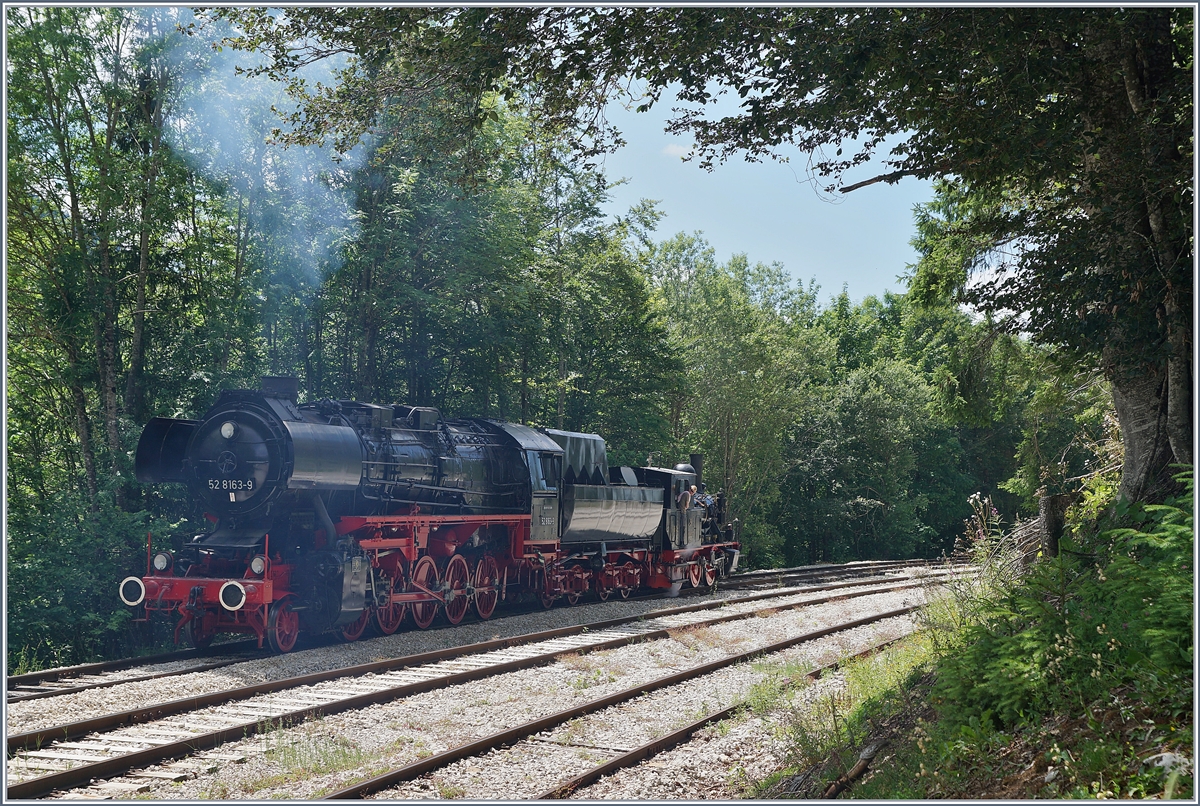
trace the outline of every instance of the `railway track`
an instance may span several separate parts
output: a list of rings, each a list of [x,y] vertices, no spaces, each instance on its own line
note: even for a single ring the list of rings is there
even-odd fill
[[[908,606],[841,623],[658,678],[607,696],[542,717],[394,769],[325,795],[324,800],[362,799],[469,758],[480,758],[500,748],[537,739],[539,734],[562,726],[570,721],[630,702],[671,686],[704,684],[703,678],[723,669],[758,659],[823,637],[912,613],[918,606]],[[571,777],[557,781],[534,799],[561,799],[615,771],[644,761],[683,742],[705,727],[732,716],[746,705],[739,701],[640,746],[624,751],[586,742],[577,735],[562,748],[586,748],[592,751],[607,751],[611,757]],[[802,675],[805,680],[812,680],[844,663],[849,657],[811,668]],[[891,637],[851,656],[860,657],[882,650],[900,639]],[[527,749],[519,744],[508,748],[508,752],[520,754]],[[547,773],[547,779],[554,776],[553,766]]]
[[[766,602],[772,610],[811,606],[833,600],[922,586],[926,581],[905,581],[886,586],[860,581],[829,584],[823,589],[838,591],[826,597],[813,597],[821,588],[785,590],[659,610],[642,616],[610,620],[313,674],[199,697],[190,698],[9,737],[8,796],[14,798],[34,797],[123,773],[131,769],[217,747],[272,726],[292,725],[314,715],[327,715],[516,670],[545,664],[565,654],[618,646],[668,635],[670,630],[698,624],[714,624],[755,616]],[[159,771],[158,775],[187,775],[187,767],[208,761],[187,760],[179,771]],[[715,608],[726,612],[698,620],[694,614]]]
[[[253,641],[235,641],[205,650],[191,649],[143,657],[95,663],[12,676],[7,679],[7,703],[13,703],[74,693],[128,683],[144,681],[211,670],[264,656]],[[912,567],[915,561],[874,561],[862,563],[835,564],[749,572],[722,580],[721,587],[729,589],[754,588],[792,584],[802,581],[871,574]],[[644,597],[634,597],[634,601],[662,598],[662,593]],[[708,592],[708,588],[688,590],[689,594]],[[441,629],[454,629],[450,626]]]
[[[64,679],[44,682],[32,685],[19,685],[9,689],[6,700],[9,704],[75,693],[130,683],[146,681],[217,669],[265,656],[260,652],[246,652],[233,655],[204,655],[194,658],[195,662],[180,665],[176,662],[165,664],[153,664],[140,668],[135,671],[127,669],[97,673],[78,674]],[[173,668],[164,669],[165,665]]]

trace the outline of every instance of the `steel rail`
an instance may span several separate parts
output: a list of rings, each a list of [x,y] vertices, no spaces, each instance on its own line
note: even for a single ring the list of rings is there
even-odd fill
[[[738,702],[693,722],[668,734],[602,763],[538,795],[533,799],[540,800],[562,799],[569,797],[575,792],[620,769],[632,766],[680,744],[705,727],[730,717],[745,707],[745,702]],[[877,652],[911,635],[910,631],[902,636],[885,641],[824,666],[812,668],[800,677],[814,681],[824,672],[836,669],[848,660],[867,656]],[[790,680],[782,683],[781,688],[786,689],[794,687],[796,681]]]
[[[68,788],[95,778],[109,777],[136,767],[242,739],[266,729],[299,723],[310,717],[338,713],[499,674],[542,665],[564,655],[616,647],[649,639],[665,637],[678,627],[671,626],[624,635],[505,662],[395,686],[264,717],[259,713],[255,719],[175,741],[9,784],[6,791],[9,798],[29,798]],[[251,691],[247,696],[306,684],[315,678],[328,679],[349,676],[344,668],[211,695],[190,698],[139,710],[162,715],[165,706],[191,705],[174,710],[197,710],[199,700],[229,701],[230,694]],[[652,618],[716,607],[733,600],[716,603],[704,603],[654,613],[538,633],[541,639],[591,631]],[[64,738],[58,731],[67,730],[66,739],[104,729],[95,725],[107,722],[103,727],[114,727],[111,714],[81,723],[10,737],[10,748],[16,739],[23,746],[35,737],[35,747],[44,741]],[[796,609],[827,602],[919,587],[926,583],[920,581],[861,591],[843,591],[830,596],[789,603],[777,609]],[[369,668],[376,670],[412,664],[416,658],[451,657],[467,654],[464,647],[351,667],[360,676]],[[689,626],[708,625],[755,617],[757,610],[706,619]],[[806,593],[793,590],[739,598],[743,601],[756,601]],[[513,639],[498,639],[471,646],[502,648]],[[519,636],[514,643],[530,643],[530,636]]]
[[[256,642],[243,640],[230,642],[201,650],[188,649],[150,655],[83,664],[9,676],[6,680],[8,691],[7,702],[15,703],[123,684],[219,668],[227,663],[217,663],[168,672],[111,680],[94,681],[79,685],[30,690],[44,684],[72,678],[123,670],[141,665],[151,666],[163,663],[217,656],[233,651],[249,650],[241,660],[255,659],[257,646]],[[800,580],[812,577],[823,578],[839,572],[874,572],[911,565],[914,561],[869,561],[855,564],[831,564],[748,572],[725,578],[724,588],[737,588],[774,579]],[[661,598],[662,594],[657,592],[646,596],[633,597],[634,601]],[[525,615],[518,610],[503,618]],[[458,625],[443,626],[434,629],[450,629]]]
[[[389,671],[409,666],[416,666],[620,626],[641,621],[789,596],[882,584],[888,580],[873,580],[868,578],[849,582],[830,583],[811,587],[790,588],[651,611],[642,614],[547,630],[335,669],[184,698],[7,736],[7,752],[9,756],[21,749],[37,749],[49,741],[70,740],[89,734],[159,719],[176,714],[237,701],[276,691],[320,683],[344,677],[355,677]],[[803,600],[794,606],[824,603],[834,599],[887,591],[895,588],[876,588],[862,593]],[[919,580],[901,586],[905,588],[918,587],[925,581]]]
[[[719,587],[730,589],[761,587],[773,584],[780,585],[797,581],[831,579],[844,579],[848,577],[868,576],[903,570],[911,566],[899,563],[884,565],[879,565],[866,568],[835,568],[816,570],[791,571],[775,570],[752,578],[736,575],[720,580]],[[709,586],[704,586],[693,590],[705,590]]]
[[[651,681],[646,682],[613,694],[536,719],[411,763],[324,796],[324,800],[361,798],[465,758],[470,757],[562,724],[572,719],[634,699],[646,693],[680,683],[689,682],[718,670],[783,650],[833,634],[912,612],[920,606],[914,605],[877,614],[813,631],[769,645],[697,666]]]
[[[12,734],[7,737],[8,756],[21,749],[36,749],[51,741],[75,739],[88,734],[110,730],[124,725],[142,723],[189,711],[246,699],[266,693],[320,683],[343,677],[355,677],[477,654],[659,618],[788,596],[881,584],[887,581],[867,578],[846,582],[830,583],[809,587],[789,588],[650,611],[641,614],[552,629],[335,669],[193,696],[63,724]],[[837,596],[806,600],[799,605],[824,603]],[[923,584],[919,581],[905,586],[914,587]]]
[[[141,665],[148,665],[215,656],[257,647],[256,642],[243,640],[214,645],[203,650],[191,649],[179,650],[151,655],[90,663],[14,675],[6,677],[6,685],[8,689],[24,685],[36,685],[41,682],[53,681],[76,676],[122,670]]]
[[[10,703],[23,702],[125,684],[207,671],[257,658],[259,654],[251,651],[244,656],[170,671],[129,677],[90,681],[73,686],[67,685],[31,690],[36,685],[45,685],[52,681],[70,679],[67,675],[70,669],[53,670],[38,684],[28,683],[16,689],[11,679],[6,701]],[[725,589],[759,585],[777,580],[780,584],[813,578],[824,578],[840,573],[866,571],[872,573],[904,566],[898,562],[885,562],[867,567],[851,568],[832,567],[827,569],[792,571],[777,570],[754,580],[737,578],[726,580]],[[149,665],[176,660],[213,656],[213,651],[182,650],[183,651],[138,659],[130,659],[86,665],[90,667],[107,667],[96,671],[75,671],[80,677],[105,671],[120,671],[138,665],[135,660]],[[252,650],[257,646],[252,642],[236,642]],[[694,590],[703,593],[708,592],[703,587]],[[651,599],[662,594],[638,598]]]
[[[37,691],[9,691],[6,702],[10,704],[81,692],[94,689],[106,688],[127,683],[139,682],[211,670],[247,661],[252,658],[240,657],[170,671],[151,674],[89,682],[84,684]]]
[[[731,581],[757,577],[770,577],[793,574],[815,574],[842,571],[875,570],[887,567],[927,566],[936,567],[942,560],[927,560],[912,559],[908,560],[876,560],[856,561],[845,563],[823,563],[805,566],[797,566],[785,568],[762,569],[738,572],[727,577],[725,581]]]

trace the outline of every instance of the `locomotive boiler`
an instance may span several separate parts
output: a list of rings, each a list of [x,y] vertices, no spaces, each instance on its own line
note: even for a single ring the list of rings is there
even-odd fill
[[[604,440],[596,435],[533,427],[483,418],[446,419],[434,408],[329,400],[298,404],[296,378],[265,378],[259,390],[226,390],[201,420],[154,418],[144,428],[135,455],[135,475],[143,483],[183,483],[204,509],[210,528],[175,550],[148,551],[147,573],[122,580],[118,592],[125,603],[153,613],[177,613],[176,637],[202,648],[220,633],[248,633],[280,653],[292,650],[300,633],[333,633],[354,641],[372,624],[383,634],[393,634],[410,615],[417,628],[428,628],[439,615],[456,625],[471,611],[486,620],[506,598],[533,599],[548,608],[561,598],[573,604],[585,595],[626,597],[640,587],[678,591],[684,581],[705,586],[736,567],[739,547],[723,497],[680,495],[700,482],[701,456],[672,468],[608,466]]]

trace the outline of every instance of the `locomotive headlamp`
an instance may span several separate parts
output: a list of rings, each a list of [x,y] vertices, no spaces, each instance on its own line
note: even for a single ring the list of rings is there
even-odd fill
[[[237,430],[236,424],[231,421],[227,421],[221,425],[220,432],[225,439],[232,439],[234,436]]]
[[[259,575],[263,574],[266,568],[266,558],[261,555],[257,555],[250,561],[250,568],[253,573]]]
[[[152,565],[155,570],[159,572],[164,572],[171,568],[173,564],[173,555],[169,552],[160,552],[155,554],[152,561]]]

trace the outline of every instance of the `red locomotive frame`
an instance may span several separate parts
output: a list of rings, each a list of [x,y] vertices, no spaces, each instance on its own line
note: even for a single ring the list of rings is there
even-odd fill
[[[374,597],[356,620],[340,628],[341,637],[350,642],[362,636],[371,620],[382,634],[393,634],[411,612],[416,627],[427,629],[440,613],[452,624],[460,623],[472,607],[480,618],[488,619],[513,590],[536,597],[546,609],[561,597],[574,604],[591,591],[603,602],[615,593],[625,599],[637,588],[678,588],[685,579],[695,588],[714,584],[729,551],[737,552],[737,542],[710,543],[677,551],[648,549],[646,544],[604,546],[599,552],[573,553],[558,540],[531,540],[531,515],[429,515],[418,512],[386,516],[345,516],[334,525],[338,536],[351,536],[362,552],[351,559],[369,566]],[[169,569],[154,571],[148,534],[146,577],[130,577],[121,584],[140,583],[145,613],[177,611],[181,617],[175,629],[176,642],[184,631],[195,646],[206,646],[218,632],[247,634],[283,653],[293,649],[300,631],[299,614],[292,606],[299,598],[290,586],[294,566],[270,558],[269,534],[265,539],[262,573],[256,573],[244,562],[215,561],[216,567],[197,562],[181,577]],[[508,545],[468,556],[458,551],[482,528],[506,528]],[[219,572],[239,566],[246,569],[240,579]]]

